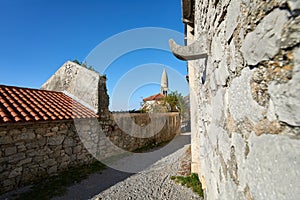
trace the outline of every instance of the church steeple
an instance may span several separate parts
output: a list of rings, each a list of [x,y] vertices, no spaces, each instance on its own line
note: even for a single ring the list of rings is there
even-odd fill
[[[167,74],[165,69],[164,69],[162,74],[161,81],[161,92],[159,92],[165,96],[169,95],[168,94],[168,79]]]

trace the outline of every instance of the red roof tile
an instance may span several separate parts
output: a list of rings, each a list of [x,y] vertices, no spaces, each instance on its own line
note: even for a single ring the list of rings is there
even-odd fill
[[[79,118],[96,118],[97,116],[94,112],[73,99],[65,94],[61,92],[50,91],[17,87],[11,86],[0,85],[0,124],[6,123],[23,122],[45,121],[64,120]]]
[[[163,99],[165,96],[163,94],[159,93],[154,95],[153,95],[143,99],[143,101],[146,101],[159,100]]]

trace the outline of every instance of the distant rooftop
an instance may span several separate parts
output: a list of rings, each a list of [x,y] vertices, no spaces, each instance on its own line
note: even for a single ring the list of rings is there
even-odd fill
[[[160,100],[164,98],[165,96],[163,94],[159,93],[154,95],[153,95],[143,99],[143,101],[147,101]]]
[[[65,94],[61,92],[50,91],[44,90],[25,88],[10,86],[0,85],[0,124],[8,123],[23,122],[36,122],[45,121],[68,120],[73,119],[92,118],[96,118],[97,116],[94,112],[73,99]]]

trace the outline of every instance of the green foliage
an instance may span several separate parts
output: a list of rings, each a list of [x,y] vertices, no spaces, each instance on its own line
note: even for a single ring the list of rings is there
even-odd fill
[[[89,69],[89,70],[97,72],[94,67],[90,65],[89,67],[86,61],[84,62],[80,62],[76,59],[71,62],[73,62],[79,65],[80,65],[85,68]],[[106,78],[106,75],[102,75],[105,76]]]
[[[105,74],[104,74],[100,77],[102,77],[106,79],[107,79],[107,75]]]
[[[182,94],[177,91],[173,91],[166,97],[165,98],[165,102],[168,103],[171,109],[171,112],[177,112],[186,113],[188,110],[188,106],[182,95]]]
[[[91,164],[77,167],[73,167],[63,172],[62,172],[55,176],[50,177],[47,179],[37,183],[33,185],[33,186],[30,191],[23,193],[19,196],[19,199],[24,200],[39,199],[43,199],[45,200],[50,199],[55,196],[61,196],[67,191],[67,187],[88,177],[88,175],[92,174],[93,173],[99,173],[107,167],[98,161]]]
[[[71,61],[79,65],[81,65],[81,64],[76,58],[75,60]]]
[[[181,183],[181,185],[186,186],[189,188],[192,188],[193,192],[197,193],[200,197],[203,197],[203,192],[201,182],[200,182],[197,174],[193,173],[191,175],[187,176],[170,176],[171,180],[175,180],[176,183]]]
[[[164,98],[166,99],[164,99],[167,104],[169,105],[171,110],[169,111],[174,112],[175,112],[179,111],[178,104],[178,93],[176,90],[175,92],[173,91],[166,97]]]

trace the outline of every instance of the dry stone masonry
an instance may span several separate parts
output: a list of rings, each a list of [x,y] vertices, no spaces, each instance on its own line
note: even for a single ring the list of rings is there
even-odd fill
[[[186,27],[187,47],[181,47],[171,44],[171,48],[176,56],[182,59],[188,60],[189,79],[191,99],[192,146],[192,170],[198,173],[206,193],[206,199],[279,199],[298,200],[300,193],[300,66],[300,0],[269,0],[265,1],[255,0],[183,0],[183,6],[192,5],[188,8],[183,8],[183,17]],[[202,47],[194,48],[195,44],[207,45],[207,50]],[[207,58],[199,57],[200,51],[207,54]],[[196,57],[190,56],[193,49]],[[179,49],[184,48],[188,50],[184,52]]]

